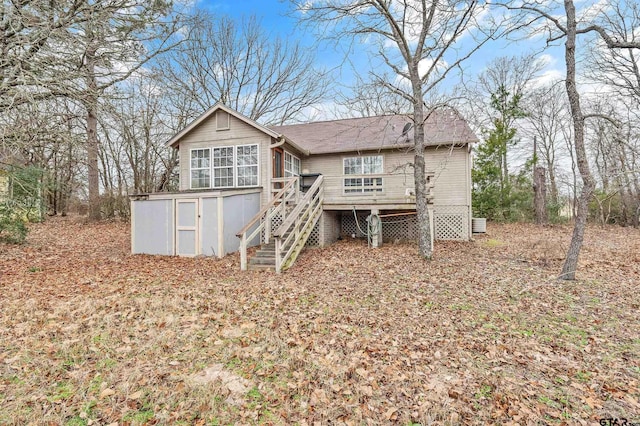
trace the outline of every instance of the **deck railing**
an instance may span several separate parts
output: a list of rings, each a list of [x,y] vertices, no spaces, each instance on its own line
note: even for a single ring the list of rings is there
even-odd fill
[[[386,174],[372,174],[346,175],[342,174],[330,175],[324,174],[324,202],[331,205],[336,204],[354,205],[363,204],[415,204],[415,193],[413,175],[406,173],[388,173]],[[427,198],[433,199],[434,173],[426,172]]]
[[[293,177],[279,178],[278,183],[282,186],[267,205],[251,219],[237,235],[240,240],[241,270],[247,270],[247,254],[248,244],[258,236],[261,238],[260,244],[269,244],[272,237],[272,224],[274,217],[280,216],[282,221],[286,221],[293,212],[287,213],[287,206],[297,202],[300,198],[299,183],[298,176]]]
[[[281,225],[272,233],[275,240],[275,270],[279,273],[288,268],[295,260],[302,249],[315,225],[321,217],[324,192],[323,180],[323,176],[319,176]]]
[[[289,181],[293,178],[298,179],[298,184],[293,187],[289,187],[287,195],[292,196],[291,192],[295,192],[296,201],[300,196],[300,181],[298,176],[291,177],[271,178],[271,190],[270,195],[275,198],[277,195]]]

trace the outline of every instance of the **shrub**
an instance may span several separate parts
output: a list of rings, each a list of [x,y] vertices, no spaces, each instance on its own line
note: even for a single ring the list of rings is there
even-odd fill
[[[23,219],[19,213],[17,208],[9,202],[0,203],[0,240],[3,241],[15,244],[19,244],[24,242],[28,233],[28,229]]]

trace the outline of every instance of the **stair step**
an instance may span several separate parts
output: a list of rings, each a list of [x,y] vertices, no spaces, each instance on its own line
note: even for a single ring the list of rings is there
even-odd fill
[[[254,264],[249,264],[247,267],[248,270],[255,271],[275,271],[275,266],[270,265]]]
[[[261,249],[257,251],[256,250],[255,256],[258,257],[263,257],[265,256],[270,257],[268,256],[274,257],[275,255],[275,249]]]
[[[271,265],[275,266],[275,257],[251,257],[253,258],[249,259],[249,264]]]

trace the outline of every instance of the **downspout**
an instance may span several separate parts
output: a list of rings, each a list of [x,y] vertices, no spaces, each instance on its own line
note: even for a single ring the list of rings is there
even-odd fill
[[[270,148],[276,148],[281,146],[286,142],[287,142],[293,147],[305,156],[307,157],[310,155],[310,151],[306,149],[304,149],[297,145],[292,141],[290,140],[285,136],[281,134],[277,136],[277,138],[275,143],[270,145]]]
[[[283,135],[279,135],[274,144],[270,144],[269,148],[276,148],[282,146],[285,142],[286,141]]]

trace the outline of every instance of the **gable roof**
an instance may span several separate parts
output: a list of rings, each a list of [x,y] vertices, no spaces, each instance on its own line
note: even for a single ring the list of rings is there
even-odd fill
[[[301,124],[278,126],[264,126],[234,110],[218,102],[166,142],[168,146],[177,147],[181,139],[219,110],[224,111],[243,122],[279,141],[285,141],[305,155],[314,154],[322,154],[413,147],[413,131],[409,126],[412,122],[410,115],[387,115],[314,122]],[[450,109],[433,111],[425,123],[425,146],[431,146],[472,143],[479,141],[466,122],[456,110]]]
[[[284,135],[298,145],[310,151],[311,154],[324,154],[409,147],[413,146],[413,132],[411,128],[405,129],[412,121],[408,115],[386,115],[382,116],[325,121],[294,125],[274,126],[270,127],[273,131]],[[425,123],[425,146],[431,146],[474,143],[479,140],[456,110],[439,110],[432,113]]]
[[[219,102],[216,103],[216,104],[203,113],[183,129],[166,142],[166,145],[172,147],[178,144],[180,140],[217,111],[220,110],[224,111],[260,131],[272,137],[277,139],[281,137],[281,135],[272,130],[267,127],[261,125],[255,121],[230,108]]]

